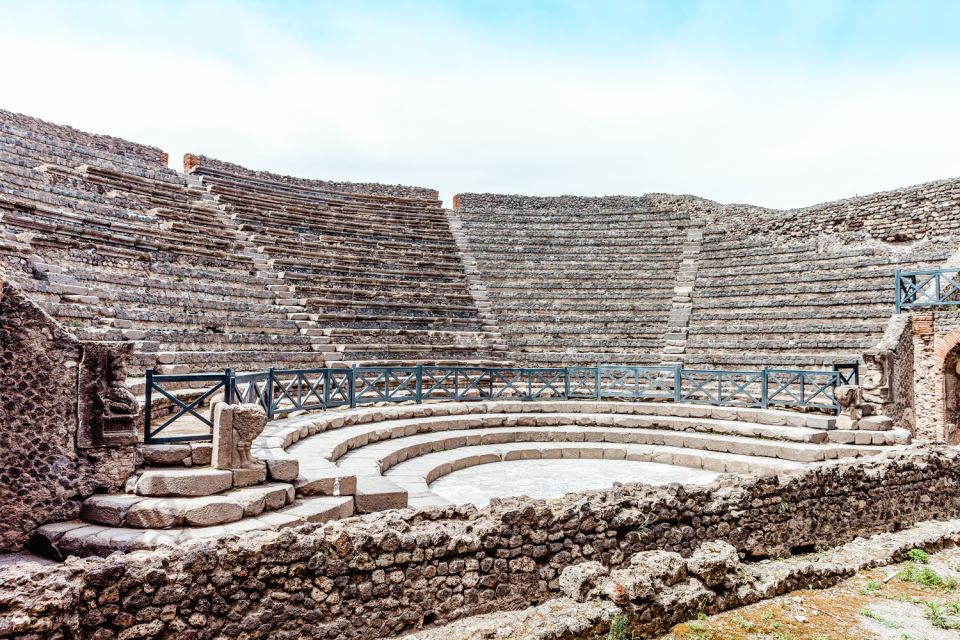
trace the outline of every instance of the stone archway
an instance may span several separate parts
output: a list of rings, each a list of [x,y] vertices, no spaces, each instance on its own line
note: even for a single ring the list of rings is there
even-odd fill
[[[954,329],[942,336],[937,336],[935,348],[935,361],[938,365],[935,372],[938,377],[938,402],[940,406],[942,418],[943,439],[947,442],[953,444],[960,443],[960,329]]]

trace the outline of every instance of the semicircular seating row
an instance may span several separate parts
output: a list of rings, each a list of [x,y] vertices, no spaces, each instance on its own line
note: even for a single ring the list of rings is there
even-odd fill
[[[232,487],[230,472],[201,467],[153,467],[141,471],[130,493],[92,496],[84,504],[80,520],[42,526],[35,537],[37,549],[52,556],[98,555],[259,530],[270,530],[396,508],[448,507],[452,504],[432,491],[429,485],[440,477],[470,466],[516,460],[570,458],[611,459],[661,463],[725,473],[788,474],[810,465],[838,458],[876,455],[910,443],[910,432],[892,426],[888,418],[865,418],[856,430],[838,428],[838,418],[821,414],[701,405],[578,401],[518,402],[500,401],[368,407],[292,417],[270,423],[254,444],[254,456],[266,462],[270,482],[252,487]]]

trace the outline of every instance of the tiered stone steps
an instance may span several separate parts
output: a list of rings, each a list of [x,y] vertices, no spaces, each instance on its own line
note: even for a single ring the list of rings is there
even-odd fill
[[[223,369],[307,368],[341,364],[470,362],[505,365],[502,340],[495,330],[483,326],[465,281],[463,265],[434,191],[413,189],[385,196],[378,185],[335,185],[344,191],[317,188],[308,182],[266,176],[237,167],[231,172],[205,166],[186,176],[165,168],[161,151],[4,112],[0,114],[0,255],[12,279],[84,339],[136,341],[133,375],[153,366],[162,374]],[[392,330],[411,339],[383,339]],[[323,331],[336,330],[336,341]]]
[[[464,267],[437,199],[337,193],[307,184],[290,184],[277,177],[235,168],[229,171],[202,163],[192,169],[192,176],[199,176],[213,197],[226,208],[239,227],[269,258],[289,288],[290,318],[296,321],[302,333],[332,337],[324,349],[328,359],[356,365],[383,362],[410,364],[472,360],[503,364],[499,335],[483,328],[475,301],[467,289]],[[380,339],[392,330],[412,337],[407,343]]]
[[[235,487],[233,472],[202,467],[167,466],[149,468],[141,472],[130,493],[95,495],[85,500],[81,508],[80,520],[57,523],[40,527],[34,536],[33,547],[39,552],[55,558],[63,558],[69,555],[107,555],[112,552],[152,548],[161,544],[175,545],[192,540],[229,535],[258,530],[274,530],[349,516],[353,513],[354,499],[352,495],[336,495],[298,499],[293,485],[282,481]]]
[[[429,483],[439,477],[469,466],[515,460],[554,458],[605,458],[655,462],[733,473],[783,474],[832,459],[883,454],[910,443],[910,434],[881,417],[866,418],[855,430],[843,428],[843,419],[819,414],[703,405],[574,401],[433,403],[371,407],[310,414],[274,421],[254,443],[253,456],[265,462],[268,483],[241,487],[232,472],[182,464],[205,459],[209,452],[187,445],[147,446],[143,457],[154,464],[129,482],[127,494],[93,496],[84,503],[80,521],[44,526],[38,532],[34,547],[51,556],[106,554],[113,550],[130,550],[255,530],[268,530],[395,508],[424,508],[449,504],[429,490]]]
[[[856,361],[879,341],[893,310],[893,270],[935,267],[955,252],[955,243],[949,239],[931,240],[906,252],[874,243],[868,246],[832,245],[810,241],[791,241],[774,245],[769,238],[729,234],[715,229],[706,231],[698,259],[698,275],[691,295],[692,307],[682,361],[687,368],[727,368],[756,369],[766,367],[829,368],[835,363]]]
[[[495,320],[514,362],[536,366],[556,366],[604,363],[655,364],[659,362],[688,222],[687,216],[649,206],[628,210],[575,210],[551,208],[549,197],[542,208],[509,207],[476,209],[463,207],[450,213],[463,237],[464,248],[473,257]]]

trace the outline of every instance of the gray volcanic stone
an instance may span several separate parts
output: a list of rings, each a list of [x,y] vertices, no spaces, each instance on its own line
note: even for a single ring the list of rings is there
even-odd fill
[[[559,579],[559,586],[561,591],[574,600],[581,602],[585,600],[588,593],[598,579],[608,575],[608,570],[598,562],[588,561],[563,569]]]
[[[210,497],[191,500],[184,511],[184,519],[186,524],[192,526],[207,526],[223,524],[239,520],[244,517],[244,508],[238,503],[219,497]]]
[[[150,529],[167,529],[179,526],[182,522],[182,508],[173,501],[165,501],[145,500],[132,506],[126,513],[126,524],[131,527]]]
[[[82,519],[101,524],[118,527],[122,523],[129,508],[144,499],[142,496],[124,494],[92,496],[83,502],[80,514]]]
[[[705,542],[693,553],[686,563],[687,571],[698,578],[709,588],[724,586],[730,576],[736,575],[741,569],[741,563],[736,549],[728,543],[721,541]]]

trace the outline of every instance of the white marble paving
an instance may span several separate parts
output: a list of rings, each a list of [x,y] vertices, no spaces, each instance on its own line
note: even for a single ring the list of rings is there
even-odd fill
[[[459,470],[436,480],[429,486],[432,492],[456,504],[472,503],[482,508],[493,498],[524,495],[536,498],[552,498],[579,491],[610,488],[616,482],[626,483],[639,482],[654,485],[675,482],[694,484],[707,484],[717,477],[717,473],[698,469],[655,463],[623,460],[574,458],[512,461],[480,465]]]

